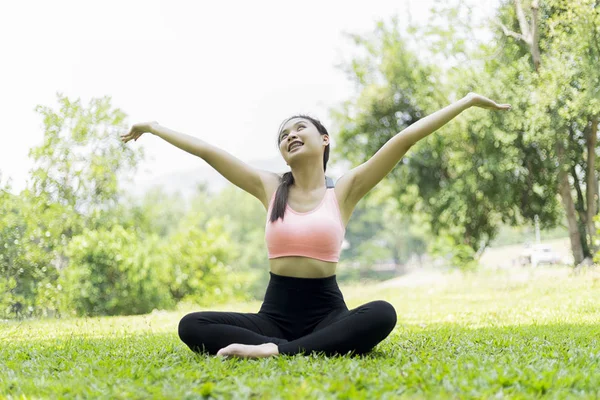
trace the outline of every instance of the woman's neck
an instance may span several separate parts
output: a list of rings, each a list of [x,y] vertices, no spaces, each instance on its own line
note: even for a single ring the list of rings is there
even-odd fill
[[[294,177],[294,185],[296,189],[301,192],[311,192],[319,189],[323,187],[325,182],[325,175],[323,169],[316,167],[312,166],[309,168],[296,168],[291,171]]]

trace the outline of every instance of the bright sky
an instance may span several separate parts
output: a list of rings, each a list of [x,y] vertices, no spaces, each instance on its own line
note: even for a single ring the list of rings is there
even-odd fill
[[[409,8],[414,21],[425,22],[434,0],[381,0],[359,1],[339,0],[291,2],[277,1],[83,1],[25,1],[0,2],[0,107],[1,113],[0,170],[4,184],[10,176],[15,195],[25,187],[32,164],[28,156],[29,149],[43,142],[42,118],[32,110],[39,104],[56,108],[56,93],[61,92],[72,99],[81,98],[85,105],[92,97],[111,96],[113,105],[129,115],[129,124],[153,119],[170,128],[199,137],[246,161],[277,156],[276,132],[282,120],[294,113],[303,112],[315,116],[330,128],[328,109],[339,104],[353,93],[352,85],[335,65],[349,59],[353,46],[341,32],[365,33],[372,32],[376,19],[388,20],[396,13],[406,22]],[[139,171],[136,180],[144,180],[178,170],[187,170],[206,163],[151,135],[145,135],[131,146],[145,146],[148,160]],[[334,147],[336,135],[332,132]]]

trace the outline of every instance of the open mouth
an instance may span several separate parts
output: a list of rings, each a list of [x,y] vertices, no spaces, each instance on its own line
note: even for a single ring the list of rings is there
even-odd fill
[[[288,151],[292,151],[294,149],[302,146],[304,144],[297,142],[296,142],[291,145],[290,146],[288,150]]]

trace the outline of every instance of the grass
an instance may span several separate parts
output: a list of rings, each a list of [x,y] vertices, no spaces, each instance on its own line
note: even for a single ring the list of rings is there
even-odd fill
[[[566,268],[485,272],[470,275],[450,274],[417,280],[408,277],[397,280],[396,285],[341,286],[349,308],[377,299],[385,299],[394,305],[398,313],[398,323],[391,335],[365,357],[286,356],[254,360],[226,359],[194,354],[179,341],[176,332],[179,319],[192,308],[171,312],[158,312],[143,316],[12,322],[0,322],[0,397],[13,398],[237,398],[267,399],[332,398],[346,399],[427,398],[530,398],[546,396],[550,398],[599,398],[600,393],[600,279],[595,271],[576,275]],[[213,309],[255,312],[261,303],[223,305]]]

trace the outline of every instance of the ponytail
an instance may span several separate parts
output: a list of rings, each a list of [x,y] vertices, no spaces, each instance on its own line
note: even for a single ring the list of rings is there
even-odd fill
[[[283,220],[289,193],[289,188],[294,182],[294,178],[291,171],[289,171],[283,174],[280,184],[277,189],[275,197],[274,204],[270,217],[270,222],[274,222],[280,218]]]

